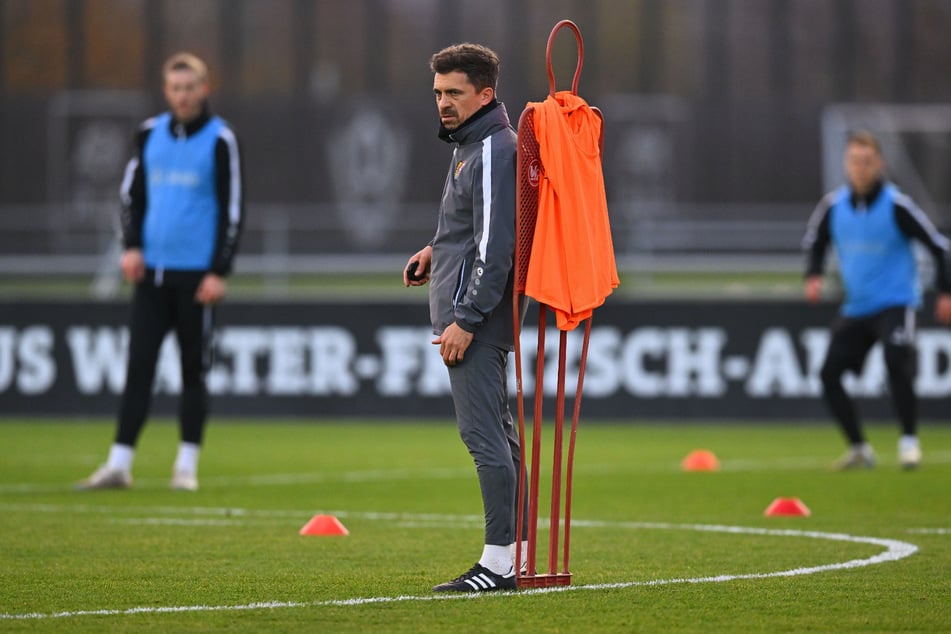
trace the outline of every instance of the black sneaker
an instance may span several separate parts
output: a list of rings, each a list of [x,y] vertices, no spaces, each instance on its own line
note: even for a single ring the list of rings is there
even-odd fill
[[[507,575],[499,575],[477,563],[467,572],[452,580],[434,587],[433,592],[485,592],[501,590],[513,590],[517,589],[515,572],[513,568]]]

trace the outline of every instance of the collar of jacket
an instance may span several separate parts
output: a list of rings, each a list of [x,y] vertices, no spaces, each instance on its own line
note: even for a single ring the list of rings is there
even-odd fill
[[[850,186],[850,200],[852,207],[857,209],[861,206],[867,207],[871,206],[880,194],[884,185],[884,180],[878,180],[873,186],[864,196],[857,193]]]
[[[178,137],[183,132],[186,137],[190,137],[199,131],[207,124],[211,117],[210,108],[207,101],[203,105],[200,114],[194,119],[184,124],[177,121],[173,116],[169,123],[170,131],[173,136]]]
[[[501,127],[509,126],[509,120],[503,104],[496,99],[494,99],[477,111],[457,128],[450,131],[440,124],[439,138],[449,143],[458,143],[462,145],[473,142],[480,141]],[[487,116],[491,113],[495,113],[491,116]]]

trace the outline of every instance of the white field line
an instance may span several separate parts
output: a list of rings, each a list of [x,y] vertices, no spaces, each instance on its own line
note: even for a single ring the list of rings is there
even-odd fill
[[[287,520],[304,521],[317,514],[333,515],[339,518],[389,522],[402,527],[429,528],[469,528],[483,525],[485,519],[479,515],[450,515],[423,513],[380,512],[316,509],[255,509],[227,507],[158,506],[94,505],[84,504],[0,503],[0,511],[16,512],[120,515],[136,517],[113,517],[111,521],[124,524],[186,526],[238,526],[283,523]],[[571,523],[573,528],[600,528],[615,527],[639,529],[668,528],[672,525],[637,522],[607,522],[574,518]],[[905,529],[909,534],[951,535],[951,528],[936,527]],[[548,519],[539,516],[539,528],[548,528]],[[253,519],[262,521],[248,522]]]
[[[353,483],[404,480],[440,480],[461,479],[471,477],[472,467],[460,468],[371,470],[334,472],[315,472],[264,474],[245,476],[208,476],[200,478],[202,488],[219,488],[237,486],[279,486],[300,484]],[[0,483],[0,494],[11,493],[56,493],[75,489],[78,482],[78,478],[76,483]],[[164,488],[169,487],[169,479],[147,478],[135,478],[134,487],[147,489]]]
[[[396,522],[403,521],[413,521],[435,523],[461,523],[482,525],[484,517],[477,515],[448,515],[423,513],[367,512],[341,510],[299,509],[295,510],[277,509],[253,509],[229,507],[148,506],[141,507],[79,504],[48,504],[42,503],[8,504],[0,503],[0,511],[69,514],[83,513],[117,515],[146,515],[225,518],[234,520],[246,518],[257,518],[306,520],[316,514],[330,514],[342,518],[355,518],[374,521]]]
[[[282,519],[262,519],[257,521],[245,519],[193,519],[146,517],[140,518],[112,519],[112,523],[128,525],[157,526],[220,527],[228,526],[232,527],[263,526],[287,523]],[[394,520],[393,527],[421,529],[441,529],[450,528],[469,529],[482,525],[482,519],[474,517],[467,521],[460,519],[454,519],[422,521],[409,519],[401,520]],[[581,520],[576,520],[572,522],[572,528],[585,528],[619,526],[633,528],[656,528],[650,525],[628,526],[624,524],[596,522]],[[951,535],[951,528],[910,528],[905,531],[911,534],[930,535]],[[540,517],[539,528],[547,529],[549,522]]]
[[[185,526],[222,527],[226,526],[233,527],[237,526],[241,527],[259,525],[266,525],[273,524],[277,521],[283,522],[283,520],[250,520],[206,519],[164,518],[151,517],[140,518],[112,519],[111,523],[127,525],[146,526]]]
[[[398,480],[447,480],[471,478],[472,468],[467,466],[458,468],[367,470],[336,472],[312,472],[265,474],[246,476],[202,476],[201,481],[202,488],[221,488],[239,486],[281,486],[303,484],[383,482]],[[733,473],[746,472],[827,470],[834,460],[811,456],[787,456],[768,459],[726,459],[720,461],[720,471]],[[670,473],[682,471],[679,462],[672,462],[668,464],[628,465],[576,465],[574,471],[578,475],[609,475],[617,473]],[[61,493],[75,488],[76,483],[0,483],[0,494],[18,494]],[[951,451],[925,452],[924,467],[930,464],[938,465],[951,463]],[[150,478],[136,478],[134,487],[144,489],[168,488],[168,479]],[[896,465],[885,460],[880,463],[879,468],[886,469]],[[550,473],[549,465],[543,465],[542,471],[543,475]]]
[[[749,459],[720,460],[720,470],[733,472],[782,471],[789,471],[823,469],[829,469],[834,462],[834,458],[826,459],[817,457],[790,456],[774,458],[769,460]],[[928,452],[926,447],[923,462],[925,468],[928,464],[941,465],[951,463],[951,451],[938,451]],[[897,460],[889,461],[887,453],[884,460],[879,453],[879,468],[886,469],[897,466]]]
[[[951,528],[908,528],[907,532],[914,534],[937,535],[951,535]]]
[[[353,598],[308,602],[272,601],[233,605],[210,606],[206,605],[153,607],[147,606],[124,609],[101,609],[42,613],[0,614],[0,620],[38,620],[74,618],[86,616],[115,616],[193,612],[212,612],[355,606],[386,603],[473,599],[497,599],[558,592],[572,592],[659,586],[678,584],[719,583],[738,580],[801,576],[824,572],[856,568],[897,561],[915,554],[919,550],[916,545],[898,540],[811,531],[765,529],[752,527],[659,523],[586,521],[575,524],[591,527],[617,527],[634,529],[685,530],[746,535],[773,536],[786,538],[797,537],[867,544],[882,547],[883,551],[871,557],[809,567],[802,567],[771,572],[739,574],[726,574],[700,577],[660,579],[531,589],[515,592],[451,595],[357,597]],[[383,519],[392,516],[388,513],[363,515]],[[461,518],[445,516],[447,520],[459,522]],[[431,520],[437,516],[426,516]]]

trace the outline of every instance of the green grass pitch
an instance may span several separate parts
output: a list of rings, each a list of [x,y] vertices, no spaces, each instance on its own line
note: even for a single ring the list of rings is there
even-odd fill
[[[0,424],[0,632],[441,632],[478,630],[484,632],[934,632],[951,630],[951,425],[923,424],[924,466],[916,472],[902,472],[895,463],[896,427],[890,424],[871,425],[870,435],[881,462],[873,471],[834,473],[827,467],[844,446],[832,424],[715,424],[582,421],[577,440],[571,534],[572,586],[554,591],[526,591],[469,597],[433,596],[430,587],[464,571],[479,557],[482,545],[481,502],[473,467],[451,421],[212,421],[201,461],[201,489],[195,494],[167,489],[177,432],[169,420],[155,420],[145,430],[136,460],[133,490],[78,493],[72,487],[104,458],[113,431],[110,421],[6,420]],[[300,536],[297,531],[317,513],[333,514],[351,531],[348,536]],[[683,472],[679,463],[692,449],[711,449],[722,462],[719,472]],[[764,509],[777,497],[799,497],[813,513],[807,517],[764,517]]]

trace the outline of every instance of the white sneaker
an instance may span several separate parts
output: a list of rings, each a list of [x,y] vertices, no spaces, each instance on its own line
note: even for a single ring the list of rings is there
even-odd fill
[[[112,489],[125,489],[132,487],[132,479],[131,474],[127,471],[116,469],[112,469],[104,464],[99,467],[89,478],[78,483],[77,488],[81,490]]]
[[[898,462],[901,468],[905,470],[911,470],[916,469],[920,466],[922,458],[922,452],[916,438],[915,441],[899,442],[898,455]]]
[[[175,471],[171,480],[170,486],[173,490],[190,491],[198,491],[198,483],[196,474],[192,472],[180,471]]]
[[[840,471],[863,468],[868,469],[874,468],[876,461],[874,452],[868,444],[860,446],[853,446],[840,458],[834,463],[833,468]]]

